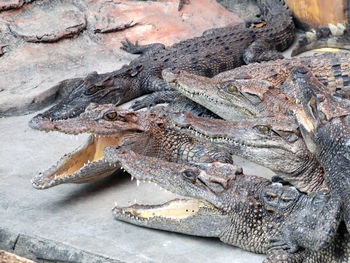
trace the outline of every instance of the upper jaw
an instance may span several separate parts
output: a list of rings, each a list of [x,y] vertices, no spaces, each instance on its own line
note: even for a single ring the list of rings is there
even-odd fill
[[[38,118],[34,118],[30,121],[29,126],[33,128],[48,132],[53,131],[57,131],[69,134],[92,133],[102,135],[112,135],[120,132],[127,131],[142,131],[143,129],[142,125],[139,122],[136,114],[134,119],[130,120],[123,119],[121,120],[108,121],[103,119],[103,110],[96,109],[92,112],[86,112],[74,118],[58,120],[51,120],[47,118],[39,116]],[[128,111],[117,111],[122,115],[128,114]],[[102,106],[98,107],[101,108]]]
[[[270,120],[266,118],[254,119],[248,121],[234,122],[229,122],[222,120],[212,119],[195,116],[187,113],[171,114],[170,118],[174,127],[201,138],[211,141],[215,141],[222,144],[223,143],[239,145],[246,147],[265,148],[280,148],[288,151],[295,152],[294,147],[290,144],[279,138],[265,137],[257,134],[254,130],[254,126],[264,125],[269,126]],[[293,131],[289,125],[293,126],[292,123],[280,121],[282,123],[273,123],[274,127],[278,128],[282,128],[284,122],[286,125],[286,131]]]
[[[106,147],[103,152],[105,160],[109,163],[119,163],[122,167],[125,170],[138,180],[143,181],[149,181],[154,183],[167,190],[180,195],[197,198],[201,198],[210,202],[215,205],[218,201],[218,196],[213,192],[212,192],[203,179],[194,181],[184,176],[184,171],[193,171],[194,173],[199,175],[207,169],[211,168],[213,164],[180,164],[164,161],[157,158],[140,155],[124,147]],[[237,171],[241,171],[238,168]]]

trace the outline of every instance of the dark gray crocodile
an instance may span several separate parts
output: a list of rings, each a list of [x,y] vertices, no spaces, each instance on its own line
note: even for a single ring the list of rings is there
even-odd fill
[[[82,183],[104,177],[110,175],[120,168],[118,165],[112,166],[102,160],[102,154],[103,148],[109,145],[123,145],[141,154],[152,156],[172,162],[182,163],[189,162],[212,162],[216,161],[232,163],[232,158],[229,153],[209,143],[204,143],[186,134],[180,132],[170,126],[167,115],[170,109],[166,111],[161,108],[152,111],[142,112],[126,111],[118,110],[113,104],[100,105],[91,103],[80,116],[71,119],[52,121],[47,120],[41,124],[41,129],[47,131],[58,131],[70,134],[89,133],[93,133],[83,145],[76,150],[62,157],[57,164],[35,177],[32,181],[34,187],[40,189],[48,188],[59,184],[68,183]],[[186,108],[198,112],[198,108],[192,108],[190,104],[185,103]],[[175,109],[184,108],[175,103]]]
[[[295,96],[298,102],[303,108],[303,114],[295,114],[300,125],[302,133],[309,150],[315,154],[317,158],[324,168],[325,172],[325,181],[330,191],[333,195],[340,196],[342,201],[345,222],[348,230],[350,229],[350,205],[348,201],[350,197],[350,106],[350,100],[336,97],[324,92],[321,85],[317,85],[312,79],[312,74],[305,68],[296,68],[293,76],[293,80],[295,84]]]
[[[135,178],[156,183],[161,187],[187,198],[175,199],[161,205],[135,205],[128,207],[114,207],[113,212],[117,219],[142,226],[192,235],[208,237],[217,237],[223,242],[257,253],[268,253],[268,259],[264,262],[349,262],[349,235],[340,231],[336,234],[340,222],[339,199],[324,192],[319,192],[306,195],[299,192],[293,187],[275,183],[261,177],[245,175],[240,167],[230,164],[217,163],[203,164],[176,164],[137,154],[128,149],[117,147],[105,147],[104,156],[108,162],[116,162],[121,163],[123,168]]]
[[[323,87],[335,95],[349,97],[350,91],[350,52],[338,52],[336,53],[326,53],[310,56],[257,63],[250,64],[245,66],[221,73],[213,78],[209,78],[202,76],[198,76],[184,71],[167,69],[163,71],[163,77],[171,85],[184,95],[227,120],[236,120],[249,118],[262,117],[277,115],[293,115],[292,109],[295,105],[295,101],[293,97],[293,85],[289,81],[290,72],[294,67],[302,65],[308,67],[319,81],[327,87]]]
[[[266,24],[261,27],[254,27],[252,23],[247,25],[244,24],[226,28],[217,28],[203,34],[203,36],[190,39],[180,42],[169,47],[165,47],[161,44],[157,44],[142,46],[134,45],[129,42],[124,42],[124,49],[132,53],[141,53],[142,55],[120,69],[111,73],[101,74],[93,73],[84,79],[77,79],[69,84],[75,87],[71,93],[60,102],[42,114],[37,115],[31,122],[39,122],[44,118],[57,119],[62,119],[74,117],[82,113],[90,102],[102,104],[111,103],[118,105],[145,94],[153,93],[143,100],[136,103],[133,108],[139,108],[146,105],[171,99],[171,95],[179,96],[161,77],[161,71],[166,68],[179,68],[200,75],[211,77],[226,70],[251,62],[274,59],[284,57],[276,51],[285,50],[294,40],[294,25],[288,7],[280,0],[259,0],[257,4],[261,7],[262,16]]]

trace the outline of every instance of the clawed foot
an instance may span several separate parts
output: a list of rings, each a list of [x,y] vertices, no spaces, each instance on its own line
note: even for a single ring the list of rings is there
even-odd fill
[[[157,104],[155,102],[148,99],[148,97],[145,97],[145,98],[138,100],[137,100],[132,104],[131,109],[135,110],[139,110],[143,108],[148,108],[152,107]]]
[[[262,262],[265,263],[287,263],[294,262],[291,258],[289,253],[287,251],[283,250],[271,250],[267,252],[267,258]]]
[[[299,247],[296,243],[292,242],[290,242],[284,238],[280,238],[276,237],[270,240],[270,243],[269,250],[280,250],[287,251],[293,253],[297,251]]]
[[[140,47],[137,40],[134,45],[132,42],[130,42],[126,37],[125,41],[121,41],[122,47],[119,48],[129,53],[134,54],[140,54],[140,50],[139,49]]]

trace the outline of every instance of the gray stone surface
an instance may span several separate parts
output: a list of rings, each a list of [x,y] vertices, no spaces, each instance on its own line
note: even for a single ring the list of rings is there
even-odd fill
[[[34,175],[56,162],[61,155],[72,150],[85,140],[85,136],[79,136],[77,141],[73,136],[63,135],[56,133],[45,133],[33,130],[27,126],[27,122],[34,115],[0,118],[0,159],[4,160],[0,164],[0,249],[12,249],[20,255],[33,259],[38,258],[42,259],[67,261],[67,255],[71,255],[70,260],[76,262],[90,262],[85,260],[90,257],[91,262],[106,262],[114,260],[124,262],[234,262],[240,263],[251,262],[261,262],[264,256],[254,254],[226,245],[215,239],[194,237],[143,228],[117,221],[112,218],[111,211],[115,201],[123,205],[133,204],[134,202],[155,204],[171,199],[175,195],[160,189],[152,184],[141,184],[137,188],[135,181],[130,181],[130,177],[124,174],[120,174],[94,182],[80,185],[63,185],[42,191],[32,188],[30,180]],[[247,173],[266,173],[266,169],[258,169],[254,166],[248,166]]]
[[[15,13],[4,18],[9,22],[10,30],[16,35],[21,37],[28,42],[55,42],[63,38],[68,38],[78,34],[86,28],[86,20],[85,16],[78,8],[71,4],[63,3],[59,5],[55,4],[53,5],[49,2],[45,2],[40,5],[31,5],[26,8],[25,12]]]

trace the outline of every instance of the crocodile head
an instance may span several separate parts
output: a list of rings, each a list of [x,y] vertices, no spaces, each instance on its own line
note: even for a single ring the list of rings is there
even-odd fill
[[[84,80],[80,81],[78,86],[74,88],[71,92],[58,103],[43,113],[36,115],[28,124],[33,128],[40,129],[41,125],[48,120],[60,120],[62,119],[73,118],[80,115],[91,102],[102,104],[112,103],[115,105],[119,105],[139,96],[137,86],[138,79],[134,77],[142,70],[142,66],[131,67],[125,65],[119,70],[110,73],[98,74],[95,72],[88,75]]]
[[[230,122],[222,120],[205,118],[196,116],[186,113],[170,114],[171,121],[177,129],[193,135],[203,141],[210,141],[225,149],[231,153],[241,156],[270,169],[278,175],[292,184],[302,191],[311,192],[326,188],[324,182],[322,168],[316,159],[314,155],[309,152],[293,118],[285,117],[280,117],[278,120],[273,118],[258,118],[242,121]]]
[[[73,151],[61,157],[57,163],[41,173],[40,173],[32,179],[32,184],[35,189],[46,189],[58,185],[66,183],[83,183],[108,176],[118,170],[120,166],[116,164],[112,165],[103,161],[103,148],[109,145],[121,145],[126,142],[131,143],[134,137],[128,132],[120,132],[110,136],[101,136],[91,135],[87,138],[86,142]],[[140,141],[135,139],[135,143]]]
[[[318,241],[323,242],[325,237],[331,236],[330,232],[335,231],[330,225],[335,225],[335,230],[338,223],[339,207],[330,203],[330,196],[325,193],[302,194],[293,187],[275,183],[261,177],[245,175],[240,167],[230,164],[217,163],[201,164],[177,164],[138,154],[124,147],[106,147],[104,151],[104,158],[111,163],[120,163],[125,170],[138,180],[152,181],[162,188],[188,198],[175,199],[160,205],[135,205],[127,207],[120,207],[116,206],[113,210],[115,217],[120,220],[143,226],[193,235],[212,237],[218,237],[224,242],[255,252],[264,253],[271,244],[275,249],[281,247],[294,252],[301,243],[304,247],[316,245],[320,247],[325,244],[318,245]],[[322,219],[325,224],[322,232],[315,228],[315,221]],[[313,233],[303,238],[308,230]],[[315,233],[317,238],[313,239]]]
[[[110,175],[118,169],[119,165],[111,166],[102,160],[102,152],[104,147],[110,145],[127,145],[142,152],[143,148],[149,143],[149,138],[144,132],[151,123],[161,122],[161,117],[156,118],[157,115],[151,113],[124,111],[119,110],[112,104],[100,105],[95,103],[91,103],[82,114],[74,118],[59,120],[51,120],[47,119],[41,123],[40,129],[48,132],[53,131],[57,131],[75,135],[83,133],[92,133],[84,144],[74,151],[65,155],[53,166],[44,172],[35,177],[32,181],[35,188],[42,189],[48,188],[63,183],[81,183]]]
[[[59,120],[52,120],[46,119],[41,121],[40,126],[36,127],[38,129],[49,132],[50,131],[57,131],[69,134],[91,133],[103,135],[111,135],[123,131],[128,131],[141,132],[146,130],[152,124],[163,123],[165,116],[149,112],[137,112],[119,109],[113,104],[106,104],[100,105],[96,103],[90,103],[80,115],[74,118]]]
[[[229,81],[225,82],[219,81],[214,78],[209,78],[192,74],[182,70],[178,70],[164,69],[162,73],[163,78],[174,88],[187,97],[210,110],[221,117],[227,120],[237,120],[251,118],[257,115],[258,111],[251,101],[255,98],[247,92],[247,96],[242,95],[238,96],[239,91],[234,81]],[[226,93],[230,94],[234,94],[234,96],[227,96]]]

